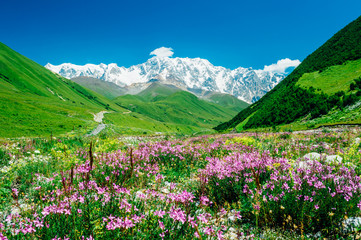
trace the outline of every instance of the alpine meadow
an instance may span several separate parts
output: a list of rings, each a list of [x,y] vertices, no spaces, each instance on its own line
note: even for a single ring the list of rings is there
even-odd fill
[[[3,25],[0,48],[0,240],[30,240],[197,239],[203,240],[270,239],[361,239],[361,29],[360,2],[351,0],[348,4],[322,1],[301,5],[283,1],[270,2],[262,0],[257,3],[229,0],[223,2],[186,0],[181,3],[165,1],[88,1],[86,5],[80,1],[49,2],[21,0],[17,3],[4,1],[2,19]]]

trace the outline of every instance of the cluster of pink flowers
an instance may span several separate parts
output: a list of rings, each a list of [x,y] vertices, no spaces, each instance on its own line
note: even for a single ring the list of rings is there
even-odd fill
[[[245,211],[248,217],[256,214],[259,221],[261,212],[266,214],[268,219],[298,211],[304,210],[327,217],[329,213],[342,215],[347,211],[347,204],[353,204],[361,210],[361,180],[354,170],[344,165],[331,165],[320,159],[316,161],[306,161],[302,164],[289,160],[293,153],[300,155],[316,149],[323,149],[328,153],[336,153],[345,142],[339,138],[333,145],[323,142],[315,146],[309,144],[313,137],[308,133],[305,138],[288,142],[283,140],[274,143],[268,148],[252,140],[263,138],[280,138],[277,134],[269,133],[261,136],[255,133],[241,135],[250,141],[244,145],[241,140],[227,141],[231,138],[240,136],[228,135],[214,137],[210,140],[202,136],[182,141],[165,141],[153,143],[142,143],[136,148],[93,155],[89,155],[89,151],[78,151],[74,156],[82,160],[82,164],[47,177],[35,173],[34,186],[37,203],[29,209],[18,214],[9,214],[4,222],[0,226],[0,240],[15,236],[19,239],[25,236],[30,238],[36,234],[48,234],[55,239],[96,239],[98,234],[110,238],[116,236],[148,236],[152,238],[171,238],[177,234],[186,234],[190,238],[224,239],[229,227],[225,223],[233,224],[243,220],[239,210]],[[176,168],[189,170],[191,166],[196,169],[189,176],[191,183],[197,182],[196,188],[188,188],[186,184],[169,182],[168,173],[164,169]],[[17,205],[20,188],[12,188],[12,195]],[[324,133],[318,141],[324,140],[333,135]],[[82,226],[82,233],[76,233],[71,229]],[[228,209],[241,204],[240,209]],[[223,204],[226,196],[229,204]],[[290,138],[288,132],[283,138]],[[57,227],[62,226],[61,232]],[[298,217],[292,215],[293,220]],[[153,229],[150,233],[147,228]]]

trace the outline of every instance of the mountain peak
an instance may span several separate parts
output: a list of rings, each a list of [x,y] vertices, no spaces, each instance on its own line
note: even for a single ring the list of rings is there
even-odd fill
[[[132,66],[128,68],[123,67],[119,67],[116,63],[95,65],[94,64],[78,65],[67,63],[61,64],[56,66],[48,63],[45,67],[67,78],[72,78],[82,76],[87,76],[96,78],[115,83],[120,86],[129,86],[133,84],[143,84],[148,83],[153,79],[157,79],[162,82],[168,84],[190,91],[198,90],[231,94],[240,99],[249,103],[256,101],[280,82],[286,75],[282,73],[276,74],[273,70],[277,65],[273,66],[270,71],[266,70],[254,70],[251,68],[246,68],[240,67],[233,70],[220,66],[215,66],[206,59],[198,58],[181,58],[177,57],[173,58],[171,53],[164,50],[164,52],[159,52],[149,59],[144,63]]]

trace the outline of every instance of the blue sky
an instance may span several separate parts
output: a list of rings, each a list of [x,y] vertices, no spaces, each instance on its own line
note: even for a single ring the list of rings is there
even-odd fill
[[[43,65],[47,63],[58,64],[66,62],[77,64],[95,63],[116,63],[120,66],[129,66],[145,62],[153,50],[160,47],[171,47],[174,51],[173,57],[198,57],[207,59],[213,64],[233,69],[240,66],[259,69],[285,58],[302,60],[343,27],[361,15],[361,0],[334,1],[330,0],[277,1],[209,0],[204,1],[188,0],[177,1],[165,0],[149,0],[145,1],[129,0],[112,1],[108,0],[96,1],[89,0],[85,1],[69,0],[56,1],[50,0],[13,0],[1,2],[1,18],[0,41],[33,60]]]

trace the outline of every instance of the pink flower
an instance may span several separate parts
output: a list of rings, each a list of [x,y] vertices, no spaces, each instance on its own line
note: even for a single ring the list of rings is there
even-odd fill
[[[215,232],[213,228],[211,227],[205,227],[204,229],[203,227],[203,232],[207,235],[211,235]]]
[[[320,208],[319,207],[318,205],[314,205],[314,206],[316,210]]]
[[[159,210],[161,211],[154,211],[154,215],[159,216],[160,218],[164,218],[163,217],[166,213],[167,212],[163,211]]]
[[[219,240],[225,239],[223,237],[223,232],[219,230],[217,233],[217,236]]]
[[[155,179],[158,181],[160,181],[164,179],[164,176],[160,174],[157,174]]]
[[[208,213],[204,213],[199,215],[198,214],[197,219],[203,223],[208,224],[208,219],[212,216]]]
[[[241,219],[243,217],[240,215],[240,211],[236,211],[234,215],[237,219]]]
[[[182,222],[184,224],[186,221],[186,215],[184,211],[180,208],[174,209],[176,208],[172,207],[169,213],[169,215],[173,220]]]
[[[124,221],[124,225],[126,229],[130,228],[135,226],[131,220],[126,217]]]
[[[226,215],[227,213],[227,212],[223,207],[220,211],[221,215]]]
[[[16,188],[12,188],[12,192],[13,192],[15,196],[18,196],[18,190]]]
[[[208,206],[209,204],[213,204],[212,203],[207,196],[202,196],[201,195],[200,200],[201,205]]]
[[[164,223],[160,221],[160,220],[158,220],[159,226],[163,231],[165,228],[164,224],[162,224]]]
[[[162,232],[162,233],[158,235],[163,239],[164,239],[165,235],[166,232]]]
[[[194,217],[188,216],[188,221],[193,229],[194,228],[197,226],[198,226],[194,220]]]
[[[0,240],[7,240],[9,239],[0,232]]]

